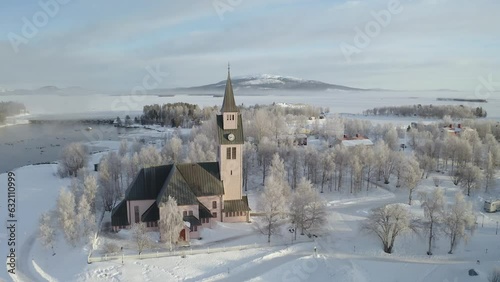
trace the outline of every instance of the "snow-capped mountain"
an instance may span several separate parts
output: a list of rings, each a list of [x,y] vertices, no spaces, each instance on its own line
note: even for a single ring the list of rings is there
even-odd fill
[[[345,86],[326,83],[314,80],[309,80],[298,78],[285,76],[265,74],[260,75],[240,76],[232,77],[232,85],[235,90],[242,90],[246,89],[253,90],[299,90],[320,91],[333,90],[356,91],[364,90],[366,89],[354,88]],[[193,87],[184,88],[180,88],[177,90],[200,90],[211,91],[224,89],[226,83],[226,79],[217,83]]]

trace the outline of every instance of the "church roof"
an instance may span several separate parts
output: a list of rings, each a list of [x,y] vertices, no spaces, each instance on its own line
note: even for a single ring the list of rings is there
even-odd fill
[[[227,78],[225,90],[223,103],[222,105],[221,112],[239,112],[239,110],[235,102],[232,84],[231,81],[229,70],[228,71],[228,76]]]
[[[203,196],[224,195],[223,183],[220,179],[220,172],[217,162],[207,162],[205,163],[172,164],[146,168],[141,169],[134,180],[126,191],[125,200],[156,200],[158,205],[169,196],[174,197],[179,205],[196,205],[198,202],[197,197]]]
[[[201,166],[196,163],[190,164],[182,164],[176,165],[188,185],[196,197],[216,195],[220,195],[224,194],[224,188],[222,182],[211,174]]]
[[[213,216],[209,209],[200,202],[199,203],[199,218],[212,218]]]
[[[131,185],[127,188],[125,196],[125,200],[138,200],[155,199],[161,189],[171,170],[172,165],[163,165],[159,166],[146,168],[141,169],[133,181]]]
[[[178,205],[197,205],[198,201],[195,195],[186,180],[181,173],[178,168],[179,165],[174,165],[171,170],[169,175],[159,193],[156,198],[158,205],[162,202],[167,200],[169,196],[174,197]]]
[[[157,204],[155,203],[154,203],[142,214],[141,219],[142,222],[154,222],[159,220],[159,208]]]
[[[217,115],[216,120],[217,118],[217,128],[218,132],[217,133],[219,142],[221,145],[236,144],[243,144],[244,142],[243,130],[241,114],[238,114],[237,123],[238,121],[237,129],[224,129],[223,122],[223,116],[221,115]],[[228,135],[232,133],[235,137],[234,141],[229,141],[228,136]]]
[[[118,205],[114,207],[112,211],[111,220],[112,226],[124,226],[129,225],[127,214],[127,209],[126,200],[122,200]]]
[[[183,221],[185,222],[189,222],[190,224],[190,226],[200,226],[202,225],[200,221],[193,215],[186,215],[188,216],[183,216]]]
[[[224,208],[223,212],[227,212],[244,211],[248,211],[252,210],[250,209],[248,204],[248,200],[247,196],[243,196],[241,200],[225,200],[224,203]]]

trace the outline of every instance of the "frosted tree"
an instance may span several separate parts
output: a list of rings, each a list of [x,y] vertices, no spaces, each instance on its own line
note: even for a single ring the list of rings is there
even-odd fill
[[[71,192],[64,188],[62,188],[59,195],[57,202],[57,209],[59,224],[64,234],[65,238],[70,244],[74,246],[78,242],[79,238],[79,234],[78,225],[76,221],[75,205],[75,197]]]
[[[268,124],[272,133],[273,133],[273,137],[276,139],[282,135],[285,134],[288,129],[285,119],[282,114],[277,113],[271,119]]]
[[[496,167],[495,166],[493,154],[491,152],[487,152],[485,159],[486,158],[484,167],[485,167],[484,171],[485,171],[484,175],[485,181],[485,191],[488,192],[488,188],[493,184],[494,184],[495,180]]]
[[[314,199],[314,191],[311,183],[304,177],[302,177],[292,195],[292,199],[290,205],[290,220],[295,226],[295,239],[298,228],[301,230],[301,235],[303,235],[305,230],[305,226],[307,218],[307,213],[306,208]]]
[[[335,167],[335,154],[334,150],[327,150],[320,154],[320,161],[322,174],[321,175],[321,193],[325,192],[324,191],[324,186],[327,181],[332,175],[334,171]]]
[[[442,222],[444,215],[445,202],[444,199],[444,193],[441,188],[437,188],[430,193],[421,193],[421,200],[422,202],[421,207],[423,208],[425,217],[424,228],[426,229],[428,236],[428,248],[427,255],[432,255],[432,245],[433,241],[437,238],[439,224]]]
[[[128,187],[131,183],[138,173],[141,167],[138,153],[134,153],[133,155],[129,156],[124,156],[122,160],[122,167],[124,167],[126,178],[125,187]]]
[[[256,109],[253,118],[253,123],[251,123],[253,127],[254,133],[255,131],[255,136],[257,140],[263,140],[261,139],[265,137],[267,138],[272,137],[273,133],[270,127],[270,122],[272,119],[268,110],[269,109]]]
[[[140,223],[133,223],[131,229],[132,233],[132,237],[134,241],[136,244],[139,255],[143,252],[142,251],[152,246],[152,241],[150,237],[148,236],[147,232],[147,228],[143,223],[139,222]]]
[[[243,186],[245,191],[247,191],[248,185],[248,179],[250,172],[252,169],[255,162],[256,154],[257,151],[255,146],[251,143],[249,142],[245,142],[243,148],[243,180]]]
[[[79,230],[81,235],[85,238],[90,238],[92,233],[96,230],[96,223],[95,216],[92,211],[91,206],[88,201],[85,195],[83,195],[80,200],[77,206],[77,212],[76,216],[77,216],[76,220],[79,225]]]
[[[262,183],[265,184],[267,170],[271,162],[273,156],[277,149],[276,143],[270,140],[266,137],[265,137],[260,140],[260,141],[257,148],[258,158],[259,165],[262,167],[262,179],[263,179]]]
[[[417,187],[421,180],[422,175],[422,171],[419,166],[419,164],[416,160],[415,157],[411,156],[406,158],[402,165],[401,178],[401,182],[402,186],[409,190],[408,204],[411,205],[412,203],[412,196],[414,191]]]
[[[359,154],[360,147],[356,147],[349,150],[353,153],[349,159],[348,163],[350,171],[350,193],[354,193],[360,191],[362,186],[362,179],[363,169]]]
[[[105,211],[111,211],[117,201],[120,197],[119,185],[116,180],[112,177],[109,166],[108,162],[105,160],[101,160],[99,167],[99,173],[98,177],[99,187],[98,194],[99,192],[99,197]]]
[[[162,159],[160,154],[156,148],[152,145],[148,145],[150,146],[143,147],[139,153],[139,161],[142,168],[146,168],[151,167],[158,166],[162,164]]]
[[[70,176],[76,176],[79,169],[83,168],[87,164],[88,160],[88,155],[87,148],[81,143],[71,143],[65,147],[62,151],[58,168],[59,175],[63,177]]]
[[[344,146],[338,145],[336,145],[334,150],[335,152],[334,156],[335,170],[336,175],[337,179],[337,190],[340,191],[343,181],[343,176],[345,172],[349,158],[349,153],[348,149]]]
[[[416,226],[411,217],[410,213],[407,208],[399,204],[391,204],[373,210],[366,220],[361,225],[361,231],[371,234],[375,234],[380,240],[383,246],[383,251],[389,254],[393,252],[394,243],[398,236],[407,232],[414,231],[416,230]]]
[[[77,202],[83,193],[83,185],[81,181],[77,178],[72,178],[70,182],[69,189],[71,191],[75,198],[76,203]]]
[[[173,197],[169,196],[166,202],[162,202],[159,207],[160,211],[159,229],[160,233],[161,240],[166,242],[172,252],[173,247],[177,242],[179,238],[180,233],[184,227],[184,223],[183,219],[182,212],[179,208],[176,201]]]
[[[144,146],[144,143],[137,140],[135,140],[132,143],[131,147],[130,145],[130,152],[133,156],[134,153],[136,153],[138,154]]]
[[[287,208],[286,205],[287,199],[283,192],[282,184],[281,186],[279,180],[275,180],[273,177],[269,177],[266,182],[259,204],[259,210],[264,214],[261,218],[261,223],[259,226],[260,231],[268,237],[268,243],[272,242],[271,241],[271,236],[279,232],[279,227],[284,223],[283,219],[286,213]]]
[[[194,137],[193,141],[189,142],[188,148],[188,152],[187,161],[194,162],[210,162],[216,160],[216,151],[215,141],[208,139],[206,135],[200,133]]]
[[[288,158],[287,156],[286,160],[288,163],[289,170],[289,174],[288,174],[291,179],[291,185],[292,189],[296,189],[300,175],[300,169],[302,162],[303,157],[303,153],[304,151],[300,148],[295,147],[297,146],[292,146],[292,147],[288,149]]]
[[[287,180],[287,174],[286,169],[285,169],[283,160],[282,160],[277,152],[273,156],[269,170],[269,177],[273,178],[273,181],[276,182],[279,187],[280,187],[281,191],[285,197],[289,197],[290,195],[290,188],[289,184]]]
[[[45,212],[40,216],[39,221],[39,231],[38,236],[41,241],[42,245],[47,248],[51,248],[54,256],[54,248],[53,248],[55,237],[55,228],[51,214],[51,212]]]
[[[118,155],[123,158],[128,152],[128,146],[129,148],[128,141],[126,139],[122,139],[124,140],[121,140],[118,152]]]
[[[461,239],[467,240],[468,236],[466,232],[468,230],[474,230],[476,218],[473,211],[471,203],[466,201],[464,197],[463,193],[459,192],[455,196],[455,203],[449,206],[446,210],[443,222],[444,222],[444,230],[445,234],[449,237],[450,243],[450,249],[448,253],[451,255]]]
[[[483,174],[481,170],[476,166],[469,163],[462,167],[457,171],[458,182],[463,189],[467,191],[467,196],[471,196],[470,195],[471,190],[479,189],[483,179]]]
[[[372,147],[363,147],[362,156],[361,161],[364,168],[364,172],[366,184],[366,190],[370,189],[370,184],[374,177],[374,173],[376,169],[376,161],[374,153]]]
[[[260,208],[264,215],[262,218],[262,226],[259,227],[262,233],[268,236],[268,242],[270,242],[272,234],[276,234],[278,231],[286,216],[287,210],[287,200],[290,196],[290,188],[287,179],[286,172],[283,161],[276,152],[273,157],[269,171],[270,171],[269,176],[266,180],[264,191],[261,196],[261,200],[259,204]]]
[[[395,128],[391,127],[385,134],[383,139],[385,143],[391,150],[397,150],[399,146],[399,140],[397,132]]]
[[[161,151],[161,155],[163,160],[163,163],[175,163],[179,162],[182,156],[182,148],[183,144],[181,139],[177,136],[173,136],[168,142],[167,141]]]
[[[385,184],[389,184],[389,178],[394,168],[394,163],[393,156],[391,150],[387,146],[384,141],[380,141],[375,144],[373,151],[374,151],[374,156],[376,160],[377,181],[380,181],[383,176]]]
[[[495,267],[497,268],[494,268],[490,274],[489,273],[488,280],[490,282],[500,282],[500,269],[499,267]]]
[[[304,215],[304,217],[300,224],[301,230],[301,235],[306,231],[319,231],[322,227],[326,221],[326,203],[320,196],[317,191],[313,188],[311,183],[307,181],[303,178],[299,185],[295,195],[300,203],[298,198],[303,194],[302,204]]]
[[[91,213],[95,215],[96,202],[96,198],[98,190],[98,186],[96,177],[93,175],[88,174],[90,175],[85,176],[83,183],[83,195],[87,200],[90,206]]]

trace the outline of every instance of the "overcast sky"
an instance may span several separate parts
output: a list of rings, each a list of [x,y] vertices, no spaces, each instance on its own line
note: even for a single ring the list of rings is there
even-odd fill
[[[161,83],[161,88],[203,85],[225,79],[227,62],[231,63],[232,76],[264,73],[291,76],[356,87],[402,89],[414,90],[448,88],[462,90],[473,90],[479,82],[478,78],[493,75],[493,81],[500,81],[500,0],[401,0],[400,5],[388,23],[374,24],[374,13],[389,14],[388,5],[395,0],[369,0],[357,1],[335,0],[158,0],[140,1],[118,0],[40,0],[41,3],[70,2],[60,6],[43,22],[44,11],[37,0],[4,0],[0,5],[0,88],[34,88],[46,85],[71,86],[105,90],[128,90],[139,84],[147,74],[146,67],[157,68],[169,74]],[[372,32],[368,44],[355,44],[356,28],[364,30],[368,27]],[[34,34],[26,33],[24,17],[38,29]],[[346,58],[346,45],[357,49],[357,53]]]

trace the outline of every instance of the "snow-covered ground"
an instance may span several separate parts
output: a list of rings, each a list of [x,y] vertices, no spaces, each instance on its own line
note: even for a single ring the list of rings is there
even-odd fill
[[[55,200],[62,186],[69,185],[69,179],[61,179],[55,176],[56,165],[39,165],[20,168],[16,170],[17,223],[16,244],[18,276],[10,278],[17,281],[213,281],[411,281],[487,281],[487,274],[499,263],[500,235],[495,235],[499,214],[482,214],[482,199],[492,196],[477,192],[472,199],[478,218],[478,227],[467,244],[461,243],[453,255],[448,255],[448,241],[443,237],[436,241],[434,255],[430,257],[426,255],[425,235],[407,235],[397,239],[394,253],[390,255],[383,253],[379,242],[374,237],[359,233],[359,223],[366,218],[371,209],[388,203],[407,202],[407,190],[398,190],[391,186],[373,187],[356,195],[326,191],[323,195],[328,203],[328,221],[325,232],[313,242],[213,253],[139,260],[135,259],[125,260],[123,264],[118,260],[87,264],[88,246],[70,247],[59,237],[54,249],[55,253],[42,247],[36,238],[38,215],[55,207]],[[193,243],[193,248],[212,248],[265,242],[265,237],[256,231],[253,223],[220,224],[213,229],[203,231],[202,240]],[[446,176],[441,176],[446,197],[450,202],[457,189]],[[5,255],[7,234],[4,228],[0,233],[0,252]],[[273,237],[273,242],[286,243],[291,235],[285,230],[282,235]],[[434,189],[431,177],[422,182],[419,191]],[[258,190],[251,190],[248,195],[253,209],[259,194]],[[423,216],[417,199],[410,208],[416,216]],[[111,149],[118,149],[118,142],[109,141],[93,145],[106,146]],[[479,273],[478,277],[472,278],[467,275],[471,267]],[[0,174],[0,183],[7,183],[7,174]],[[1,196],[2,209],[6,209],[5,192]],[[1,271],[1,279],[10,279],[6,272]],[[100,154],[95,154],[92,161],[98,161]],[[1,219],[6,220],[4,211]],[[317,254],[312,250],[317,246]]]

